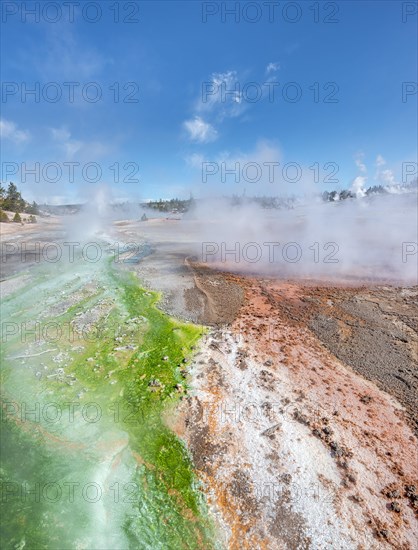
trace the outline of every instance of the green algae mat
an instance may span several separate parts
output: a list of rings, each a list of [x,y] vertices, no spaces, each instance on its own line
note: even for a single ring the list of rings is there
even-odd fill
[[[176,321],[157,309],[158,294],[142,289],[136,276],[108,259],[94,263],[79,260],[73,263],[31,267],[29,282],[4,299],[2,307],[1,392],[2,403],[1,510],[3,521],[0,546],[5,549],[178,549],[217,548],[214,531],[202,492],[185,445],[168,427],[167,418],[175,414],[175,407],[187,392],[186,366],[201,335],[202,328]]]

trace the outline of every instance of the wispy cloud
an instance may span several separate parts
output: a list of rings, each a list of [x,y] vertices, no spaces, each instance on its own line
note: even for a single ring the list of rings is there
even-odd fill
[[[266,70],[266,74],[268,74],[276,72],[280,69],[280,64],[277,62],[271,62],[267,65]]]
[[[81,150],[83,143],[82,141],[78,140],[71,139],[71,134],[67,129],[63,128],[51,128],[51,135],[54,141],[58,146],[64,153],[66,158],[73,159],[77,152]]]
[[[34,54],[26,51],[26,55],[40,75],[47,80],[55,80],[60,79],[81,82],[96,79],[102,75],[110,60],[106,59],[95,47],[88,47],[82,43],[80,37],[76,35],[74,30],[58,24],[59,25],[52,25],[46,37],[45,43],[40,44],[38,50]]]
[[[205,158],[204,155],[198,153],[194,153],[185,157],[185,160],[188,166],[195,168],[201,169],[203,162],[205,162]]]
[[[206,122],[199,116],[196,116],[192,119],[184,122],[184,126],[187,131],[190,140],[199,143],[207,143],[212,142],[217,139],[217,132],[215,128],[210,124]]]
[[[2,119],[0,121],[0,135],[2,140],[8,140],[14,143],[19,145],[26,142],[30,139],[30,135],[29,131],[25,130],[19,130],[17,126],[14,122]]]
[[[375,165],[376,163],[376,167],[380,167],[386,164],[386,160],[380,155],[381,154],[377,155]]]
[[[364,153],[360,152],[358,153],[357,153],[354,160],[355,160],[355,163],[361,173],[366,173],[367,171],[366,165],[365,165],[363,161],[364,157]]]
[[[196,110],[199,112],[211,112],[220,123],[224,118],[237,117],[245,110],[245,105],[242,100],[242,89],[246,82],[240,81],[237,71],[231,70],[221,73],[212,73],[210,79],[202,83],[201,91],[201,95],[196,104]]]
[[[64,126],[59,128],[50,128],[50,134],[54,144],[64,155],[66,159],[73,160],[76,158],[91,161],[95,161],[99,160],[111,151],[111,147],[101,142],[93,140],[91,141],[85,141],[73,138],[68,128]]]
[[[244,102],[241,89],[243,85],[239,80],[237,71],[233,70],[228,71],[212,73],[209,79],[201,83],[201,89],[199,98],[195,102],[194,107],[195,115],[193,119],[187,120],[182,124],[186,129],[191,140],[198,143],[207,143],[215,141],[218,137],[218,131],[214,126],[220,124],[224,119],[237,117],[242,114],[247,107]],[[207,121],[208,117],[212,120]]]
[[[194,110],[195,116],[193,120],[189,120],[183,123],[189,133],[189,137],[194,141],[202,143],[213,141],[218,137],[218,127],[227,119],[233,119],[242,116],[258,99],[263,100],[269,94],[261,95],[257,100],[253,100],[254,88],[261,89],[263,85],[273,81],[276,73],[280,68],[280,63],[271,61],[264,69],[264,78],[255,81],[247,79],[248,75],[239,74],[237,70],[229,70],[222,72],[213,72],[207,80],[202,82],[199,97],[194,104]]]

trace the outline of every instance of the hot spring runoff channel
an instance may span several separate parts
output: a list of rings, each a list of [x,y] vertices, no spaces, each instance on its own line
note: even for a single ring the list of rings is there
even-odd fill
[[[167,418],[187,392],[187,363],[202,332],[202,328],[176,321],[157,309],[158,294],[143,289],[127,264],[116,264],[107,253],[98,262],[86,262],[80,255],[72,262],[40,263],[8,280],[17,288],[2,301],[1,388],[2,410],[1,484],[2,488],[1,510],[3,521],[0,545],[6,549],[143,549],[216,548],[213,529],[202,492],[184,443],[167,427]]]

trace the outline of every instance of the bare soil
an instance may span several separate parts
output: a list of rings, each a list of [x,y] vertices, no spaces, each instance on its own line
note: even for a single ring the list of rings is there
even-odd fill
[[[206,481],[208,499],[218,514],[221,533],[227,533],[228,548],[310,548],[314,547],[353,548],[414,548],[417,534],[417,421],[415,400],[417,384],[417,287],[363,286],[357,288],[251,278],[211,271],[191,264],[205,304],[202,318],[216,327],[202,345],[191,374],[194,394],[184,406],[184,426],[179,432],[188,442],[201,478]],[[251,421],[237,414],[250,404],[260,413]],[[273,484],[281,488],[276,498],[267,497],[265,488]],[[313,484],[319,488],[319,497],[313,498],[306,489]],[[243,299],[237,300],[239,294],[237,286],[243,291]],[[233,311],[236,319],[226,321]]]

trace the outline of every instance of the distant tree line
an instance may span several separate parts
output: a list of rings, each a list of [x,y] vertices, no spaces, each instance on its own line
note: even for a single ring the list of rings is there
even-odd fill
[[[234,194],[231,196],[224,196],[223,198],[228,201],[231,207],[237,207],[248,204],[256,204],[264,209],[270,209],[285,210],[293,209],[303,200],[295,195],[285,197],[281,196],[247,196],[245,192],[241,195]],[[196,202],[191,196],[189,200],[182,200],[177,198],[168,200],[149,201],[140,205],[161,212],[183,213],[192,209]],[[363,191],[366,196],[388,194],[395,191],[395,187],[401,192],[418,191],[418,181],[417,179],[407,184],[399,184],[395,186],[387,187],[380,185],[374,185]],[[350,199],[357,199],[356,193],[349,189],[340,190],[326,191],[316,196],[321,200],[325,202],[335,202]],[[142,221],[148,219],[144,213]]]
[[[29,203],[23,199],[15,184],[10,181],[7,190],[0,184],[0,222],[5,222],[12,221],[18,223],[22,223],[22,218],[20,214],[29,214],[29,218],[24,219],[30,223],[36,223],[36,215],[39,215],[39,208],[36,202]],[[6,211],[15,212],[14,217],[10,221]]]
[[[160,199],[157,201],[149,201],[141,206],[145,206],[151,209],[157,210],[160,212],[165,212],[184,213],[190,210],[195,206],[195,200],[191,195],[188,200],[184,200],[176,198],[175,199],[165,200]]]
[[[232,197],[223,197],[229,201],[232,207],[253,203],[257,204],[264,209],[292,209],[302,200],[294,195],[287,197],[268,196],[254,197],[245,196],[245,191],[243,195],[232,195]],[[400,192],[418,192],[418,178],[407,184],[399,184],[386,187],[381,185],[374,185],[365,190],[364,193],[367,196],[392,193],[397,190]],[[318,197],[325,202],[335,202],[350,199],[357,199],[356,193],[349,189],[325,191]]]

